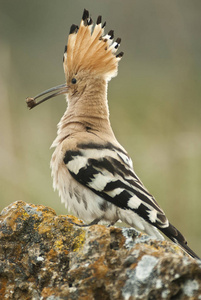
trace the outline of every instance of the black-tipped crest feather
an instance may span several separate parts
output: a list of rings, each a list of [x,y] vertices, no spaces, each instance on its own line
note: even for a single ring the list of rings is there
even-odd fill
[[[117,38],[116,41],[116,43],[120,44],[121,42],[121,38]]]
[[[117,55],[116,56],[117,58],[121,58],[124,54],[124,52],[121,52]]]
[[[70,28],[70,30],[69,34],[77,33],[79,27],[77,25],[73,24],[72,24]]]
[[[99,25],[100,24],[102,20],[102,16],[98,16],[96,24]]]
[[[108,33],[108,34],[110,37],[110,39],[113,39],[114,37],[114,30],[110,30]]]
[[[83,21],[87,20],[89,17],[89,11],[85,9],[84,9],[83,13],[82,18]]]
[[[103,29],[106,25],[106,21],[105,21],[102,26]]]

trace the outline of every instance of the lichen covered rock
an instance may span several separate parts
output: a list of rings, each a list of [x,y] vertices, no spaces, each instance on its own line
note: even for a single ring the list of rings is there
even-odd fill
[[[107,227],[102,225],[94,225],[90,227],[81,228],[72,224],[71,221],[78,223],[81,221],[72,216],[57,216],[54,210],[41,205],[28,204],[22,201],[18,201],[5,208],[0,215],[0,299],[45,299],[52,300],[67,299],[96,300],[123,299],[201,299],[201,263],[184,254],[178,247],[167,241],[157,241],[130,228]]]

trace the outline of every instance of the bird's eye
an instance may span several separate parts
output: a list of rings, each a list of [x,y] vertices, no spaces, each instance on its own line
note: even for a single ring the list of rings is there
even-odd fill
[[[71,80],[72,84],[76,84],[77,81],[76,78],[74,78]]]

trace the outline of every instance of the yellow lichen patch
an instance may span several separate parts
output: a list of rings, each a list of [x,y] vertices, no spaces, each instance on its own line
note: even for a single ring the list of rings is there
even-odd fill
[[[75,252],[79,251],[82,247],[85,240],[85,232],[84,230],[80,230],[79,235],[77,235],[77,236],[73,238],[73,249],[71,249]]]
[[[42,205],[33,205],[36,207],[36,211],[42,212],[44,217],[51,216],[56,216],[56,214],[55,210],[49,207]]]
[[[46,217],[44,221],[38,226],[38,230],[39,234],[44,234],[48,235],[52,230],[52,225],[54,222],[54,218],[53,216],[49,216],[47,217]]]
[[[55,226],[60,230],[65,232],[69,232],[71,229],[73,225],[69,222],[68,217],[69,216],[62,215],[58,215],[60,216],[55,216],[54,221]]]
[[[62,251],[64,246],[63,241],[62,239],[58,239],[60,240],[56,240],[54,244],[54,249],[57,251]]]
[[[83,223],[83,221],[72,215],[71,215],[66,216],[69,218],[67,219],[71,219],[69,220],[76,224],[82,225]]]
[[[65,216],[61,215],[55,217],[54,220],[55,227],[60,230],[60,234],[54,244],[55,249],[60,250],[66,249],[74,251],[78,251],[84,242],[85,240],[85,230],[72,224],[69,220],[69,219],[78,224],[82,224],[78,218],[71,216]]]

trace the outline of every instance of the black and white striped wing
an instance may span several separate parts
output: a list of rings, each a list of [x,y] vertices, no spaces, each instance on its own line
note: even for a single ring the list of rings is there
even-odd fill
[[[103,146],[95,144],[82,144],[78,145],[79,150],[75,151],[67,151],[64,158],[64,162],[73,178],[86,187],[87,187],[95,193],[106,200],[123,209],[128,209],[133,211],[149,223],[161,229],[168,227],[169,223],[163,212],[158,205],[152,195],[148,192],[139,179],[135,174],[133,170],[131,161],[125,152],[109,143]]]
[[[153,197],[146,189],[133,170],[131,161],[125,152],[109,143],[103,146],[91,143],[89,144],[78,144],[79,150],[73,151],[67,151],[64,158],[64,162],[73,178],[86,187],[104,199],[125,210],[131,210],[138,214],[141,218],[145,220],[150,224],[156,227],[174,242],[178,244],[190,255],[195,258],[199,258],[188,246],[184,236],[169,222],[164,213],[158,205]]]

